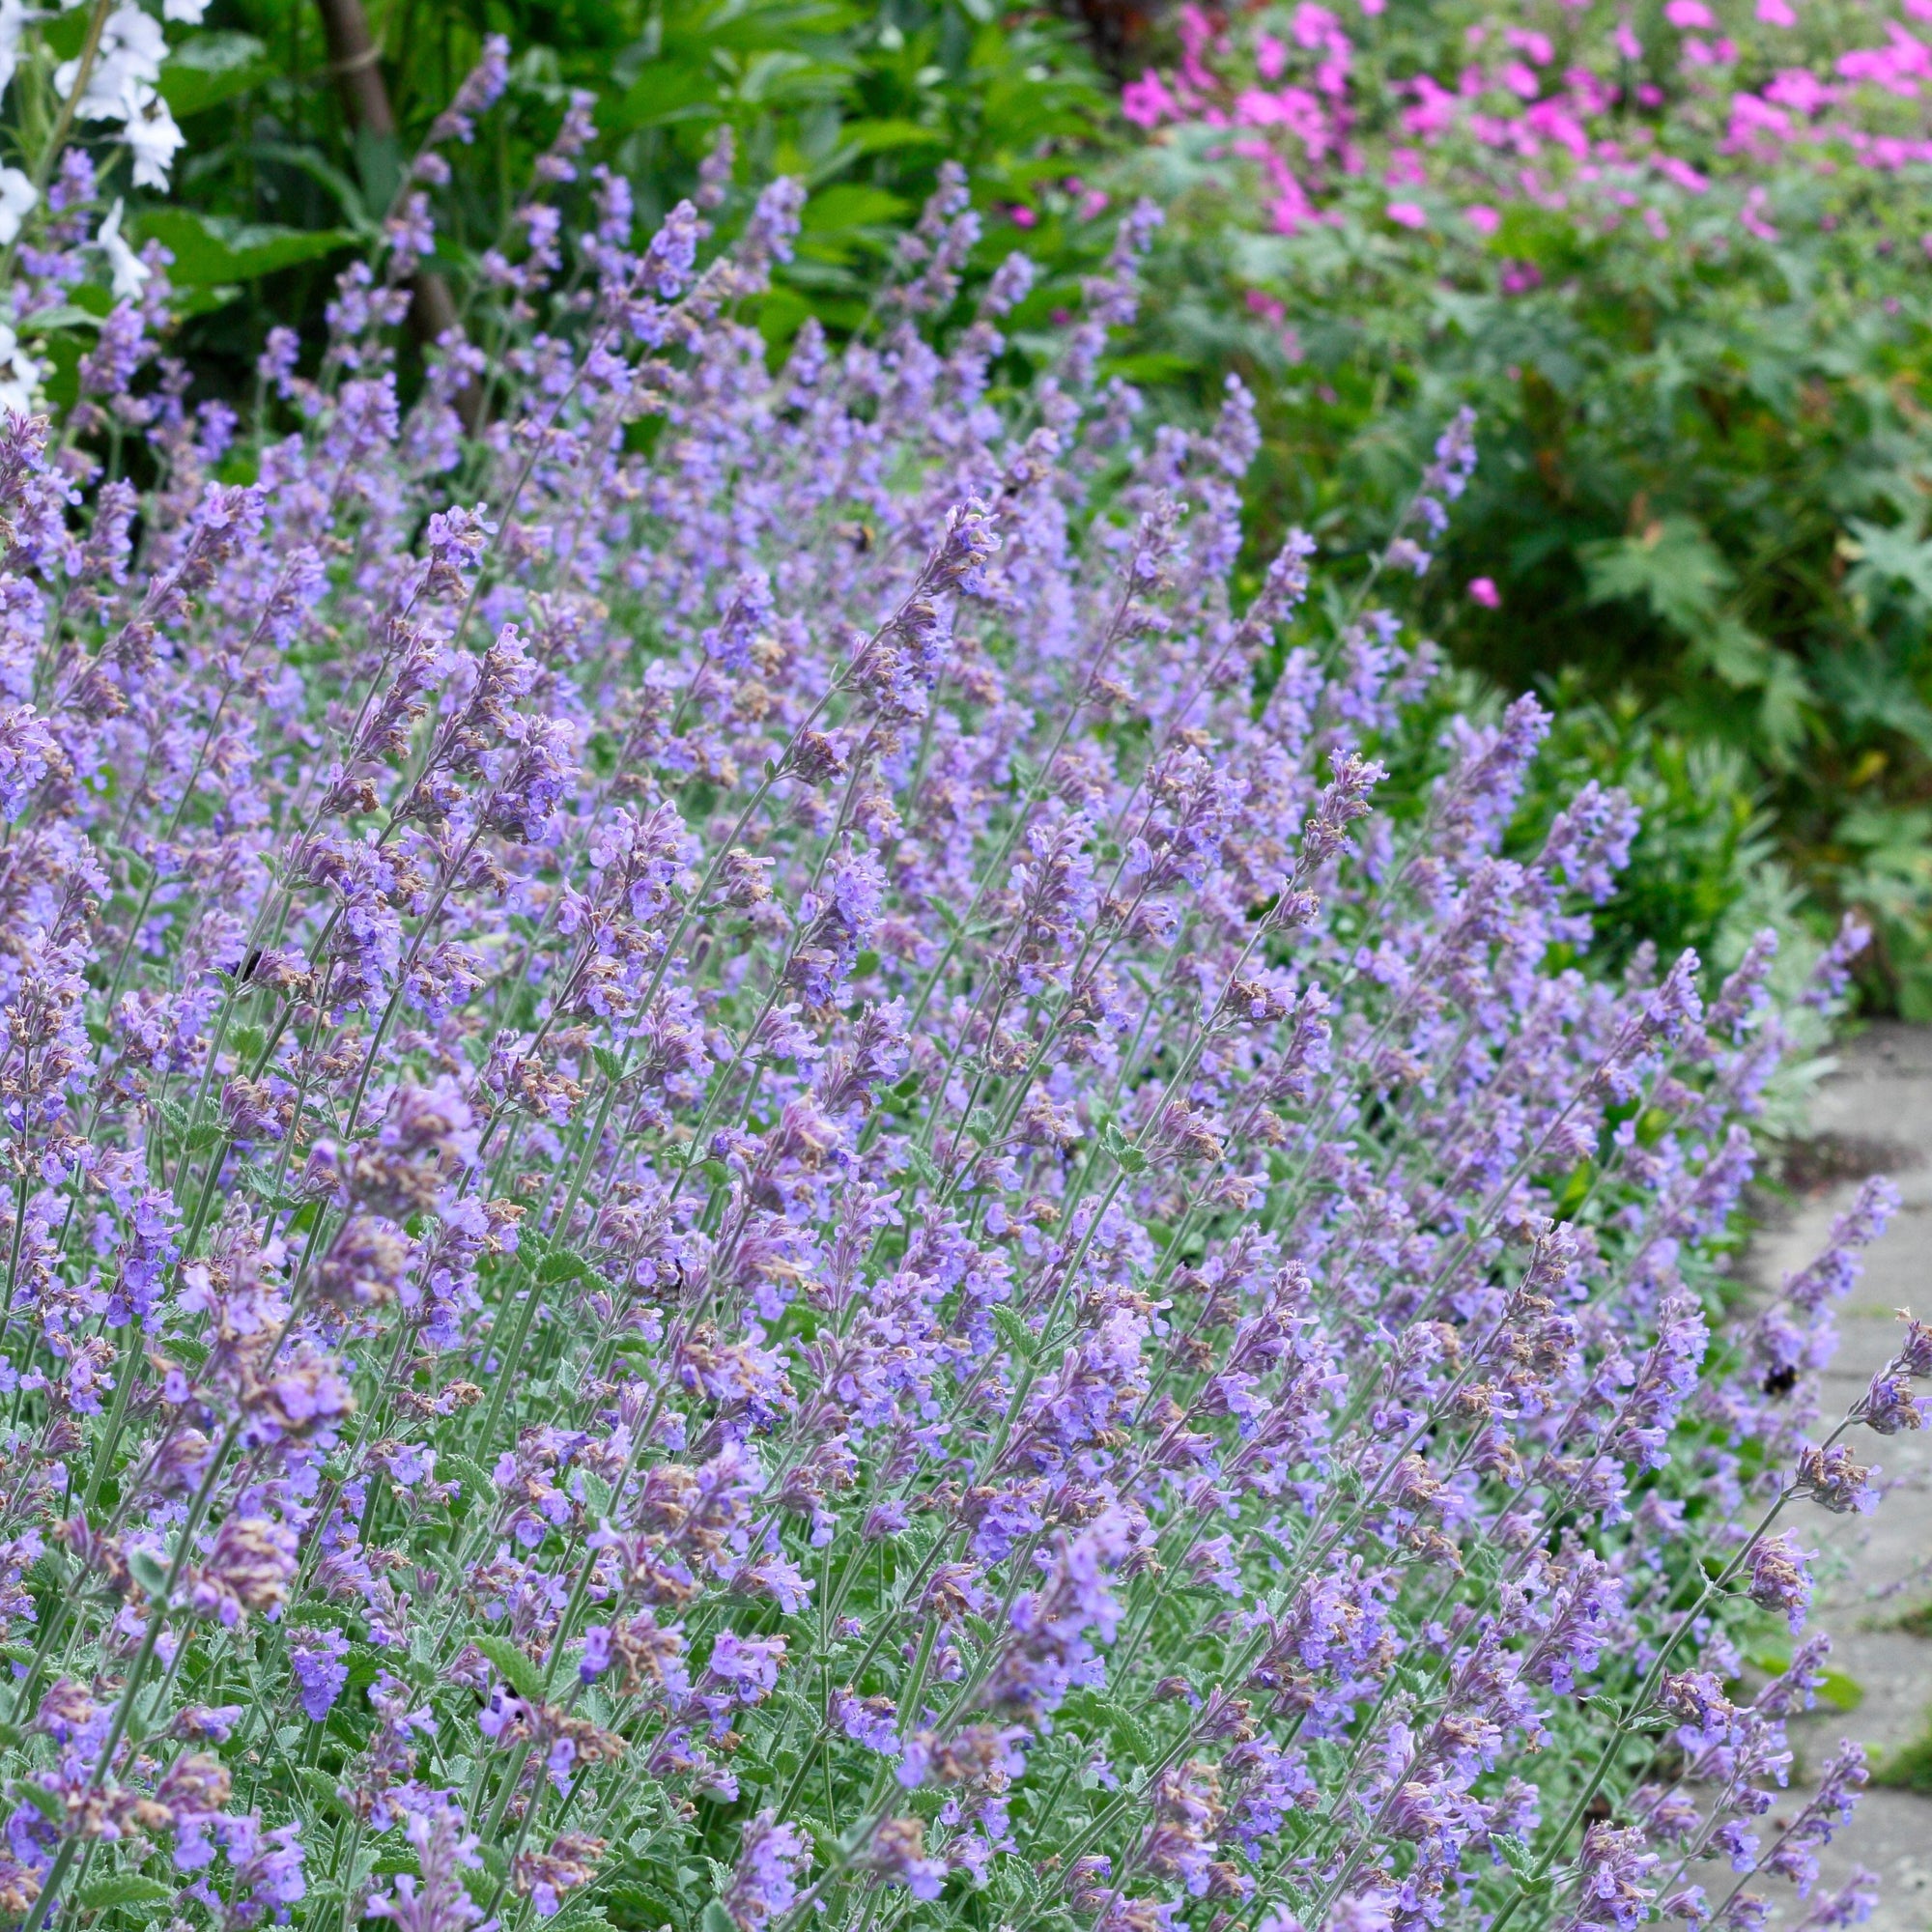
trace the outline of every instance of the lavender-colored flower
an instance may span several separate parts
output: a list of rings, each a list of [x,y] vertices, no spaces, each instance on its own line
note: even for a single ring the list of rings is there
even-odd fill
[[[1763,1608],[1784,1614],[1794,1634],[1803,1630],[1811,1598],[1812,1586],[1804,1556],[1788,1534],[1764,1537],[1751,1550],[1748,1591],[1751,1601]]]
[[[778,1823],[770,1811],[760,1812],[746,1826],[732,1881],[724,1898],[724,1907],[741,1932],[756,1932],[771,1919],[787,1914],[798,1897],[800,1877],[810,1861],[810,1844],[794,1827]]]
[[[1878,1494],[1870,1482],[1876,1470],[1857,1463],[1848,1447],[1840,1444],[1825,1449],[1806,1447],[1799,1456],[1795,1479],[1795,1492],[1815,1501],[1833,1514],[1868,1513],[1877,1506]]]
[[[1250,592],[1238,580],[1258,405],[1238,383],[1188,424],[1105,372],[1158,212],[1131,210],[1065,324],[1033,314],[1021,357],[999,335],[1034,270],[1001,267],[973,300],[986,217],[950,163],[855,333],[804,326],[779,366],[755,322],[802,216],[797,184],[739,196],[724,141],[648,241],[629,183],[586,164],[591,106],[574,96],[447,337],[405,384],[398,337],[453,177],[432,149],[412,163],[381,249],[337,277],[326,340],[265,344],[262,418],[198,397],[161,357],[162,267],[104,326],[58,426],[0,422],[0,1121],[11,1177],[0,1635],[62,1664],[0,1756],[14,1794],[0,1911],[65,1913],[79,1843],[156,1842],[223,1932],[295,1909],[315,1833],[385,1864],[370,1912],[426,1932],[475,1932],[499,1889],[528,1918],[584,1907],[603,1874],[690,1874],[740,1830],[716,1904],[742,1931],[974,1893],[1063,1899],[1098,1932],[1158,1932],[1192,1918],[1396,1932],[1491,1906],[1525,1859],[1566,1878],[1518,1907],[1520,1929],[1713,1910],[1672,1873],[1703,1853],[1804,1880],[1823,1816],[1779,1841],[1766,1820],[1823,1647],[1738,1704],[1741,1599],[1803,1622],[1804,1561],[1750,1506],[1865,1507],[1874,1487],[1832,1424],[1907,1425],[1932,1350],[1916,1325],[1851,1418],[1818,1416],[1830,1313],[1890,1202],[1876,1183],[1781,1298],[1736,1318],[1702,1292],[1753,1172],[1753,1123],[1787,1038],[1768,937],[1709,996],[1697,959],[1592,948],[1633,841],[1629,801],[1587,786],[1538,843],[1528,812],[1550,717],[1534,698],[1443,726],[1436,656],[1392,609],[1313,604],[1310,539],[1291,533]],[[1684,1785],[1655,1778],[1568,1842],[1526,1760],[1605,1727],[1668,1644],[1662,1694]],[[92,164],[74,156],[17,256],[35,313],[75,296],[99,224]],[[1474,434],[1454,421],[1384,561],[1421,563],[1468,480]],[[263,1713],[300,1706],[324,1774],[219,1697],[252,1672]],[[495,43],[432,138],[469,139],[509,73]],[[504,1843],[497,1869],[443,1777],[461,1768]],[[353,1712],[342,1695],[364,1646],[386,1664]],[[1312,8],[1285,64],[1341,32]],[[1682,1579],[1719,1578],[1687,1622]]]
[[[398,1874],[389,1892],[373,1897],[366,1908],[367,1916],[390,1919],[401,1932],[467,1932],[483,1918],[483,1912],[462,1881],[463,1870],[480,1868],[479,1839],[468,1831],[463,1812],[452,1793],[431,1794],[428,1804],[411,1811],[404,1821],[404,1833],[414,1852],[417,1870]]]
[[[303,1632],[291,1638],[290,1664],[298,1683],[303,1711],[312,1722],[321,1722],[327,1715],[348,1681],[349,1643],[336,1632],[325,1630]]]

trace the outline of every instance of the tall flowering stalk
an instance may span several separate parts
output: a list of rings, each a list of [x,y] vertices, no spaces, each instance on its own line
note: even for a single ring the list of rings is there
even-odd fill
[[[1750,1921],[1753,1873],[1805,1884],[1858,1767],[1776,1837],[1760,1830],[1823,1644],[1766,1685],[1740,1685],[1739,1633],[1804,1625],[1802,1509],[1866,1506],[1856,1435],[1918,1425],[1918,1324],[1851,1418],[1813,1440],[1828,1310],[1889,1206],[1877,1190],[1772,1308],[1734,1309],[1716,1264],[1754,1161],[1749,1124],[1785,1044],[1767,937],[1721,984],[1644,954],[1617,984],[1577,966],[1635,830],[1627,801],[1591,787],[1529,852],[1506,843],[1548,718],[1531,699],[1421,744],[1409,720],[1435,665],[1382,610],[1348,610],[1328,643],[1298,630],[1314,547],[1297,535],[1254,584],[1239,581],[1239,482],[1257,437],[1237,385],[1208,430],[1155,425],[1100,364],[1155,219],[1138,209],[1029,389],[998,387],[1020,260],[963,296],[978,221],[951,174],[842,353],[809,324],[779,370],[740,314],[791,246],[801,195],[774,185],[722,250],[690,205],[639,246],[623,184],[600,177],[592,227],[567,235],[545,192],[576,172],[561,141],[499,266],[489,362],[454,337],[406,412],[391,358],[431,213],[412,201],[381,265],[345,274],[327,345],[269,342],[261,381],[287,432],[144,384],[153,311],[129,302],[69,433],[14,416],[5,429],[0,1065],[10,1198],[0,1568],[9,1657],[0,1910],[28,1930],[164,1908],[191,1925],[768,1927],[1051,1922],[1095,1928]],[[1387,560],[1419,570],[1470,467],[1454,424]],[[87,438],[140,408],[148,487],[99,473]],[[465,438],[454,398],[484,377],[487,431]]]

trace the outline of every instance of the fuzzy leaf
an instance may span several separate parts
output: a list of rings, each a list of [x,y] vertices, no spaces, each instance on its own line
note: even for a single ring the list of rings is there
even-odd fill
[[[536,1704],[543,1700],[542,1675],[537,1666],[522,1650],[504,1638],[490,1634],[482,1634],[471,1639],[475,1647],[495,1667],[520,1697],[527,1703]]]
[[[125,1872],[112,1874],[91,1883],[80,1891],[78,1901],[84,1910],[95,1911],[116,1908],[133,1908],[160,1906],[176,1896],[175,1888],[156,1879],[136,1873]]]

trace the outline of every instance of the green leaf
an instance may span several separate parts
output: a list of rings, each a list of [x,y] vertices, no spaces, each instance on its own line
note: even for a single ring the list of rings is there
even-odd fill
[[[1923,606],[1932,606],[1932,541],[1918,541],[1909,527],[1888,527],[1854,518],[1846,523],[1852,537],[1839,540],[1837,548],[1855,565],[1848,575],[1848,588],[1868,597],[1885,585],[1901,584]]]
[[[592,1056],[595,1064],[605,1078],[614,1084],[624,1078],[625,1063],[621,1056],[601,1045],[594,1045],[592,1049]]]
[[[71,60],[79,53],[87,32],[88,18],[86,10],[71,9],[53,14],[45,19],[41,30],[45,45],[60,61]]]
[[[649,62],[624,94],[599,110],[599,124],[605,132],[619,133],[676,121],[715,117],[720,111],[720,81],[707,58],[666,58]]]
[[[108,1875],[90,1884],[80,1891],[78,1901],[83,1910],[93,1911],[113,1908],[131,1908],[158,1906],[172,1900],[176,1894],[175,1888],[156,1879],[136,1873],[123,1872]]]
[[[170,1565],[167,1560],[148,1549],[135,1549],[128,1553],[127,1561],[129,1574],[150,1598],[159,1598],[166,1590]]]
[[[356,129],[354,141],[355,167],[368,206],[378,210],[387,209],[394,200],[402,182],[403,158],[400,141],[394,133],[378,133],[366,124]]]
[[[534,1271],[534,1279],[541,1286],[551,1286],[569,1281],[577,1281],[591,1287],[611,1291],[613,1285],[583,1257],[568,1249],[557,1248],[541,1258]]]
[[[543,1686],[539,1669],[525,1653],[505,1638],[485,1634],[472,1639],[475,1647],[496,1668],[521,1698],[533,1705],[542,1701]]]
[[[354,241],[349,231],[342,229],[304,230],[242,222],[176,208],[148,211],[139,219],[139,239],[158,241],[175,258],[168,274],[178,287],[196,289],[219,283],[247,281],[290,266],[330,254]]]
[[[915,1147],[907,1150],[907,1167],[917,1180],[928,1188],[936,1190],[942,1185],[943,1179],[937,1166],[928,1154],[922,1149]]]
[[[1009,1304],[1000,1303],[993,1306],[991,1312],[996,1326],[1009,1347],[1022,1360],[1032,1350],[1036,1339],[1029,1330],[1024,1320]]]
[[[943,130],[907,120],[890,119],[859,120],[847,123],[839,128],[839,145],[865,155],[921,146],[946,147],[951,137]]]
[[[810,198],[801,216],[802,232],[811,234],[880,225],[892,222],[907,209],[902,198],[885,190],[868,186],[846,185],[828,188]]]
[[[494,1493],[494,1484],[482,1465],[468,1456],[459,1452],[441,1451],[438,1459],[439,1474],[453,1475],[461,1485],[461,1494],[470,1500],[486,1498]]]
[[[23,337],[43,335],[59,329],[74,327],[99,328],[101,318],[75,304],[65,303],[35,311],[17,324],[17,331]],[[146,877],[146,864],[135,855],[129,854],[129,872],[137,885]]]
[[[700,1932],[738,1932],[735,1922],[722,1901],[713,1898],[706,1906],[700,1919]]]
[[[339,1817],[353,1816],[338,1794],[336,1778],[314,1766],[301,1765],[295,1768],[297,1782],[325,1814]]]
[[[1863,1687],[1854,1678],[1844,1671],[1828,1667],[1823,1672],[1818,1688],[1818,1694],[1841,1713],[1848,1713],[1858,1708],[1862,1702],[1865,1694]]]
[[[1504,1833],[1491,1833],[1491,1842],[1501,1855],[1512,1873],[1520,1880],[1527,1880],[1534,1870],[1535,1859],[1530,1847],[1515,1834]]]
[[[260,1198],[275,1210],[285,1210],[299,1206],[298,1197],[289,1194],[279,1185],[274,1171],[268,1168],[245,1167],[240,1170],[235,1177],[240,1186]]]
[[[275,71],[264,43],[249,34],[235,32],[211,32],[193,35],[173,48],[159,74],[158,90],[177,120],[185,119],[261,83]]]
[[[56,1825],[64,1823],[66,1816],[66,1806],[60,1796],[29,1778],[16,1783],[14,1788],[14,1796],[34,1805],[43,1816]]]
[[[1653,523],[1638,536],[1582,546],[1579,553],[1585,567],[1588,601],[1594,604],[1628,600],[1647,603],[1658,617],[1687,637],[1697,638],[1716,617],[1720,598],[1734,581],[1729,567],[1698,522],[1678,514]]]
[[[538,1262],[533,1271],[533,1278],[538,1284],[547,1286],[581,1278],[589,1266],[582,1257],[569,1250],[557,1249],[543,1256]]]

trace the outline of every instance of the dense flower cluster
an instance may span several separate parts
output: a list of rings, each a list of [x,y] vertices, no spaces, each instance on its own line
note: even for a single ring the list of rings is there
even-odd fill
[[[1932,1344],[1917,1323],[1851,1418],[1816,1414],[1831,1309],[1889,1206],[1879,1186],[1773,1306],[1734,1306],[1713,1258],[1754,1165],[1749,1123],[1786,1042],[1762,942],[1725,978],[1645,954],[1613,982],[1577,965],[1634,830],[1626,800],[1591,787],[1526,851],[1509,834],[1548,718],[1533,700],[1411,743],[1434,655],[1376,608],[1302,629],[1311,543],[1240,585],[1237,485],[1256,439],[1242,391],[1199,434],[1152,424],[1100,363],[1154,219],[1139,209],[1030,389],[994,385],[1024,261],[961,293],[979,224],[953,177],[902,242],[869,331],[838,353],[809,324],[776,374],[741,310],[791,245],[801,195],[769,187],[725,248],[688,203],[640,244],[623,183],[597,178],[595,224],[566,238],[548,194],[579,171],[569,122],[497,267],[496,356],[452,340],[405,412],[391,347],[431,213],[408,203],[385,257],[346,273],[319,361],[278,335],[260,371],[288,433],[146,384],[160,274],[117,313],[68,432],[13,417],[1,440],[0,1086],[11,1187],[0,1544],[9,1657],[0,1910],[28,1928],[164,1903],[188,1924],[703,1926],[710,1932],[947,1918],[1137,1932],[1176,1927],[1759,1921],[1758,1879],[1800,1885],[1863,1773],[1851,1755],[1791,1824],[1765,1823],[1824,1647],[1747,1681],[1738,1634],[1803,1626],[1806,1512],[1869,1506],[1861,1430],[1912,1427]],[[1456,423],[1398,536],[1413,568],[1469,473]],[[142,447],[144,489],[86,455],[101,423]]]
[[[1702,205],[1715,194],[1723,217],[1758,240],[1776,240],[1780,177],[1832,176],[1847,168],[1889,174],[1932,162],[1922,94],[1932,67],[1925,0],[1904,0],[1904,18],[1880,6],[1829,9],[1783,0],[1666,0],[1659,10],[1590,0],[1475,10],[1433,10],[1425,22],[1387,14],[1384,0],[1334,8],[1303,0],[1227,16],[1188,4],[1179,11],[1179,60],[1171,71],[1149,70],[1123,92],[1123,112],[1146,129],[1193,125],[1208,134],[1213,153],[1256,165],[1266,185],[1268,225],[1289,235],[1329,218],[1343,202],[1363,205],[1401,229],[1437,229],[1480,247],[1498,233],[1510,209],[1566,211],[1595,226],[1640,221],[1660,240],[1704,219]]]

